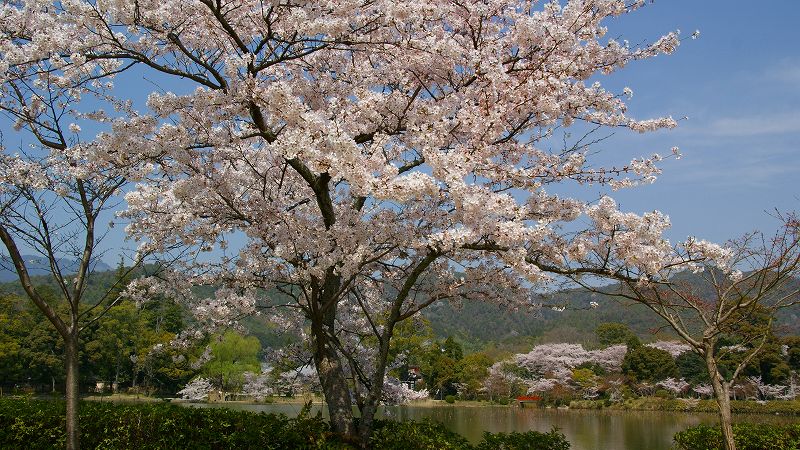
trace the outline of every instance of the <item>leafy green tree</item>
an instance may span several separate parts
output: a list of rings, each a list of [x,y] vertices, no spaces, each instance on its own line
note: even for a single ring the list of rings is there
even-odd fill
[[[86,373],[99,381],[112,382],[116,385],[123,382],[131,381],[134,375],[132,356],[136,355],[138,345],[145,345],[148,336],[147,325],[134,305],[126,302],[112,308],[96,323],[83,346],[86,359]]]
[[[784,340],[784,344],[787,345],[787,363],[792,371],[800,371],[800,336],[792,336]]]
[[[463,350],[460,344],[453,339],[452,336],[448,336],[445,340],[442,345],[443,353],[450,358],[456,361],[460,361],[463,357]]]
[[[571,377],[573,382],[574,382],[585,392],[589,392],[596,389],[599,383],[600,379],[590,368],[577,368],[572,371]]]
[[[56,384],[64,381],[63,355],[64,351],[63,341],[55,330],[44,319],[41,312],[32,308],[23,298],[16,295],[9,294],[1,296],[0,305],[0,382],[18,384],[49,385],[53,391]],[[58,312],[64,308],[53,290],[48,287],[43,287],[39,289],[41,296],[52,305]]]
[[[202,372],[226,391],[237,391],[243,383],[243,373],[248,372],[260,373],[259,354],[261,350],[261,345],[257,338],[250,336],[244,336],[233,331],[229,331],[213,340],[210,345],[212,358],[203,368]]]
[[[698,384],[709,383],[710,379],[705,362],[699,355],[693,352],[687,351],[675,358],[675,364],[678,369],[680,377],[684,379],[691,384]]]
[[[435,340],[435,337],[429,321],[422,316],[419,320],[412,320],[401,322],[395,326],[389,354],[389,360],[395,361],[400,357],[403,362],[393,375],[402,380],[408,379],[408,374],[411,366],[424,367],[428,361],[428,350],[427,345]]]
[[[55,390],[55,385],[63,382],[65,374],[63,362],[64,348],[63,341],[57,333],[48,323],[41,320],[35,320],[27,334],[20,340],[21,348],[21,362],[26,371],[21,374],[35,384],[50,384],[51,390]],[[31,316],[36,318],[40,315],[32,312]]]
[[[622,362],[622,372],[635,381],[656,382],[671,377],[677,377],[679,374],[678,369],[672,356],[666,351],[651,347],[640,345],[629,348]]]
[[[634,333],[630,329],[627,325],[620,323],[604,323],[597,326],[595,333],[598,343],[602,347],[606,347],[618,344],[625,344],[634,339],[638,339]]]
[[[451,337],[443,341],[434,341],[429,343],[426,348],[425,358],[421,367],[422,374],[425,382],[425,386],[430,390],[432,394],[442,396],[450,394],[455,394],[457,390],[454,384],[459,382],[459,361],[454,357],[463,358],[463,352],[459,344],[455,342]]]
[[[431,379],[429,384],[435,391],[439,393],[440,398],[449,395],[455,394],[457,390],[455,385],[459,380],[458,366],[456,361],[445,354],[443,354],[434,359],[431,365]]]
[[[474,399],[478,397],[478,391],[483,387],[483,382],[489,374],[489,368],[493,363],[492,359],[485,353],[479,352],[469,354],[465,356],[458,362],[459,382],[462,386],[462,396],[466,399]]]
[[[21,311],[15,311],[14,306],[17,302],[14,296],[8,295],[0,295],[0,385],[1,385],[17,378],[22,368],[20,362],[19,330],[23,328]]]

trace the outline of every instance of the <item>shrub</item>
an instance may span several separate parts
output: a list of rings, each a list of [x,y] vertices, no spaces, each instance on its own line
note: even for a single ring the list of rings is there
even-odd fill
[[[668,391],[664,389],[657,389],[653,395],[654,397],[664,399],[671,399],[675,397],[673,394]]]
[[[555,428],[549,432],[545,433],[534,431],[530,431],[522,433],[515,432],[507,433],[494,433],[484,432],[483,440],[476,448],[476,450],[568,450],[571,446],[564,435]]]
[[[735,443],[738,450],[797,450],[800,446],[800,424],[782,425],[741,423],[733,425]],[[677,448],[685,450],[710,450],[723,448],[721,429],[717,426],[699,425],[678,433],[674,437]]]
[[[271,449],[288,448],[348,448],[329,439],[329,428],[320,415],[310,416],[307,408],[294,420],[282,415],[262,413],[258,414],[221,408],[188,408],[167,404],[125,404],[82,402],[79,411],[79,422],[82,428],[81,443],[84,448],[127,448],[150,449],[185,448],[207,449],[250,448],[257,444],[261,448]],[[64,446],[64,403],[60,401],[2,400],[0,404],[0,448],[51,448]]]
[[[397,450],[417,449],[422,450],[467,450],[473,448],[465,438],[447,429],[442,424],[426,420],[418,422],[398,422],[386,420],[376,421],[376,423],[371,442],[371,447],[376,449]]]
[[[448,395],[446,396],[445,397],[445,401],[446,403],[451,404],[455,403],[456,399],[456,397],[452,395]]]

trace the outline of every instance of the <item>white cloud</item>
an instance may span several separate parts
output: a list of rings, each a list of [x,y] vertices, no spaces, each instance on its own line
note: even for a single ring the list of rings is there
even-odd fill
[[[768,146],[760,147],[731,147],[723,145],[716,147],[708,147],[694,151],[689,151],[684,159],[672,165],[665,175],[680,183],[701,183],[706,186],[719,189],[763,189],[780,185],[794,179],[800,171],[800,161],[796,156],[799,149],[787,147]]]
[[[751,116],[739,117],[725,117],[716,119],[712,121],[706,130],[706,134],[717,136],[740,137],[781,134],[794,133],[800,133],[800,111],[792,111],[784,113],[767,115],[763,114]]]
[[[796,61],[783,61],[783,62],[774,67],[770,68],[765,71],[765,78],[771,80],[785,83],[796,87],[800,86],[800,62]]]

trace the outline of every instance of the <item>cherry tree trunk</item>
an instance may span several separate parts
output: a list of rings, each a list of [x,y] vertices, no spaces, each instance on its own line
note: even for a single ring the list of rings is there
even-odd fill
[[[366,448],[372,434],[374,424],[374,420],[378,404],[370,398],[365,405],[361,412],[361,418],[359,424],[359,439],[362,445],[362,448]]]
[[[68,450],[79,450],[79,440],[78,407],[79,391],[78,345],[78,338],[77,333],[73,331],[65,338],[65,361],[66,383],[65,391],[66,409],[66,446]]]
[[[355,438],[355,430],[351,396],[339,354],[320,323],[312,320],[312,328],[314,360],[323,392],[328,408],[332,430],[336,433],[349,438]]]

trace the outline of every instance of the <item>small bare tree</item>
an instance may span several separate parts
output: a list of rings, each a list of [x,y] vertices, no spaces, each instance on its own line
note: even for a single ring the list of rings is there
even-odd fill
[[[78,341],[80,333],[116,304],[122,283],[138,265],[138,261],[118,274],[118,279],[106,292],[90,302],[86,297],[88,277],[99,262],[98,245],[105,234],[105,226],[97,224],[102,215],[120,206],[117,195],[126,182],[125,169],[131,165],[102,163],[93,154],[99,147],[94,143],[84,144],[80,139],[80,127],[70,121],[83,115],[69,105],[83,94],[102,96],[102,88],[90,82],[99,74],[107,74],[105,69],[74,74],[73,79],[64,79],[50,62],[31,60],[8,67],[0,85],[0,110],[5,118],[11,118],[22,142],[32,136],[33,141],[28,152],[10,151],[4,144],[0,146],[0,238],[7,253],[0,263],[15,271],[26,294],[58,332],[65,343],[67,448],[74,449],[79,447],[77,417],[79,380],[78,359]],[[31,277],[33,269],[43,265],[57,286],[58,297],[66,302],[66,309],[57,308],[40,293]],[[30,254],[36,255],[34,260],[25,257]]]
[[[620,296],[645,305],[657,314],[705,361],[718,407],[724,442],[725,450],[735,450],[730,405],[731,388],[742,372],[764,348],[773,332],[778,311],[800,303],[800,284],[796,278],[800,269],[800,222],[795,214],[777,216],[783,224],[774,237],[758,232],[751,233],[726,245],[727,254],[715,264],[696,265],[697,276],[691,277],[675,277],[677,270],[666,269],[653,278],[623,280],[619,290],[612,291],[587,284],[580,280],[575,280],[591,291]],[[699,260],[688,246],[678,252],[683,262]],[[721,340],[732,337],[739,343],[734,346],[723,346]],[[725,368],[721,362],[734,359],[733,367]],[[731,358],[732,351],[738,353],[735,358]]]

